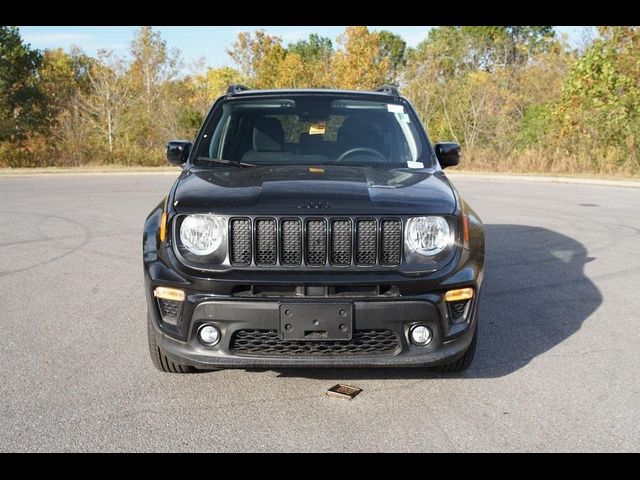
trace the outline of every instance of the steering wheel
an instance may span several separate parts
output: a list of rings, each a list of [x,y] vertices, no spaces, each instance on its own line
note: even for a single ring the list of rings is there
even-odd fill
[[[376,156],[383,161],[386,161],[386,157],[378,151],[372,148],[361,147],[357,147],[348,150],[341,154],[339,158],[335,161],[340,162],[346,158],[359,152],[372,154]]]

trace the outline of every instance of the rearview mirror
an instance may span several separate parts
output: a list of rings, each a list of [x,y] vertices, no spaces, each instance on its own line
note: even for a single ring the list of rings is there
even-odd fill
[[[435,152],[440,164],[443,169],[451,166],[455,166],[459,164],[460,160],[460,153],[461,149],[459,143],[447,142],[435,143]]]
[[[192,143],[188,141],[181,140],[179,141],[171,141],[167,143],[167,147],[166,154],[168,162],[172,165],[178,166],[182,166],[186,161],[188,157],[192,147]]]

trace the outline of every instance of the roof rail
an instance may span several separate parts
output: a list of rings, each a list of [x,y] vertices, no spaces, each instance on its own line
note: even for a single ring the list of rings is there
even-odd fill
[[[249,87],[246,86],[241,84],[230,84],[227,90],[227,97],[230,97],[243,91],[249,90]]]
[[[390,85],[384,85],[382,86],[377,88],[373,91],[383,93],[388,95],[392,95],[396,97],[399,97],[400,93],[398,88],[394,86]]]

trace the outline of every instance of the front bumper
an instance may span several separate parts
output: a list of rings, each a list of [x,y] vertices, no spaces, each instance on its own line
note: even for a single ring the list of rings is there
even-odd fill
[[[279,326],[279,302],[214,300],[202,302],[197,305],[192,316],[190,332],[186,341],[177,340],[155,327],[156,342],[174,361],[204,369],[219,367],[318,367],[322,366],[343,367],[366,366],[418,366],[435,365],[452,361],[463,354],[471,342],[476,320],[476,307],[472,309],[466,328],[452,339],[443,338],[440,317],[434,304],[426,300],[354,302],[354,331],[379,330],[391,330],[397,337],[399,348],[392,354],[353,355],[291,356],[239,355],[232,350],[231,344],[234,333],[244,330],[277,330]],[[220,342],[213,347],[204,347],[197,338],[197,329],[204,323],[214,324],[223,333]],[[429,345],[422,347],[414,345],[408,339],[409,329],[416,324],[428,325],[434,336]]]
[[[395,274],[384,277],[377,275],[359,277],[359,284],[393,284],[399,294],[392,297],[375,296],[362,298],[309,296],[293,298],[239,298],[233,294],[233,286],[245,283],[256,283],[260,278],[254,278],[252,282],[242,279],[205,279],[171,268],[171,260],[158,255],[145,258],[145,278],[148,306],[157,344],[169,358],[176,362],[200,368],[359,367],[431,366],[454,361],[462,355],[471,343],[477,322],[477,310],[482,276],[483,256],[466,252],[457,257],[452,268],[438,277],[416,278],[401,277]],[[238,353],[234,347],[233,339],[237,332],[249,330],[278,331],[280,327],[280,302],[351,303],[353,307],[353,331],[390,330],[397,340],[397,348],[393,352],[352,355],[345,353],[338,355],[274,355]],[[157,301],[153,296],[154,287],[161,285],[184,289],[188,295],[180,309],[178,319],[170,323],[164,321]],[[472,286],[476,293],[470,304],[465,321],[453,324],[443,297],[445,290]],[[197,337],[198,328],[206,322],[215,325],[222,334],[220,342],[212,348],[201,344]],[[431,330],[434,337],[427,346],[417,346],[411,343],[408,335],[411,327],[417,324],[427,325]],[[301,275],[288,282],[300,285],[334,284],[341,281],[339,276],[319,278]]]

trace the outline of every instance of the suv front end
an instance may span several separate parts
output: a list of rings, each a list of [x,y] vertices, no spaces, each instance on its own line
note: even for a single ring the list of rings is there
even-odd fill
[[[466,369],[472,360],[477,338],[477,315],[484,260],[484,229],[478,216],[460,197],[437,164],[432,167],[379,169],[368,165],[335,165],[319,162],[317,156],[302,164],[292,161],[287,165],[200,167],[193,165],[185,168],[164,201],[153,210],[145,222],[143,248],[150,353],[156,366],[163,371],[184,372],[196,369],[238,368],[423,366],[455,371]],[[195,154],[182,151],[184,160]]]

